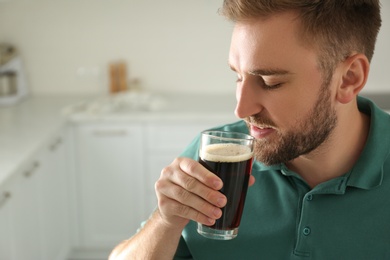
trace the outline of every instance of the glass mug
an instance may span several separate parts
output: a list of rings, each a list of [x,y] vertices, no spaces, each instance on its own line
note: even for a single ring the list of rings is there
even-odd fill
[[[208,226],[198,223],[197,232],[207,238],[222,240],[227,240],[235,238],[238,234],[238,230],[243,210],[248,187],[248,183],[252,167],[253,155],[254,137],[243,133],[220,131],[204,131],[201,135],[201,140],[199,150],[199,156],[198,161],[206,168],[218,176],[223,182],[223,187],[220,191],[227,197],[227,202],[226,206],[222,208],[222,214],[221,218],[217,219],[214,225]]]

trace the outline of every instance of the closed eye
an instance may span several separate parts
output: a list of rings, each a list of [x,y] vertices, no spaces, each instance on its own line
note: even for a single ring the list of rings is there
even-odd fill
[[[259,76],[255,76],[258,78],[259,83],[258,83],[263,89],[268,90],[273,90],[278,88],[282,86],[283,83],[271,84],[266,84],[263,78]],[[236,83],[241,83],[243,79],[242,78],[240,75],[237,75]]]
[[[282,83],[275,84],[273,85],[269,85],[264,82],[263,84],[263,88],[267,90],[273,90],[278,88],[282,86]]]
[[[263,77],[259,76],[257,76],[258,78],[258,83],[263,89],[268,90],[273,90],[277,89],[282,86],[283,83],[279,82],[274,84],[267,84]]]

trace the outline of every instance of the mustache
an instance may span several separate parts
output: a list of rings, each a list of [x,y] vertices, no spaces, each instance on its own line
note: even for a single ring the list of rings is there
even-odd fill
[[[267,117],[266,117],[259,115],[255,115],[253,116],[247,117],[243,120],[246,122],[248,126],[251,125],[268,128],[275,128],[277,127],[275,123],[270,119]]]

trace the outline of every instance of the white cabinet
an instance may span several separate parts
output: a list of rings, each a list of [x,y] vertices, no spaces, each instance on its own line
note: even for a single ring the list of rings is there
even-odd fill
[[[66,196],[67,186],[65,179],[64,165],[66,164],[64,151],[56,138],[56,145],[55,149],[47,149],[45,148],[30,161],[25,163],[6,185],[5,183],[0,190],[0,260],[17,260],[21,259],[32,260],[62,260],[66,259],[69,249],[68,220],[68,201]]]
[[[144,151],[143,147],[144,135],[142,126],[133,124],[87,124],[75,126],[75,147],[77,188],[79,195],[78,211],[80,220],[80,227],[81,247],[95,247],[112,248],[121,241],[127,238],[136,231],[140,222],[146,218],[144,204],[145,199],[143,195],[144,187]]]
[[[42,231],[43,223],[41,215],[42,211],[42,198],[41,194],[42,174],[40,170],[40,162],[36,160],[32,160],[21,173],[16,181],[16,189],[13,196],[13,211],[14,229],[16,252],[16,259],[43,259],[43,248]]]
[[[16,259],[15,256],[15,250],[13,225],[13,221],[12,217],[11,210],[13,199],[12,197],[14,193],[14,189],[8,185],[0,189],[0,260],[12,260]]]
[[[42,193],[42,218],[43,224],[42,229],[43,235],[44,259],[50,260],[55,259],[57,260],[66,258],[70,248],[69,220],[68,179],[69,171],[66,146],[67,144],[66,135],[63,133],[53,138],[48,145],[40,155],[42,180],[42,185],[41,189]]]
[[[29,259],[33,260],[38,259],[43,259],[42,226],[41,212],[42,206],[40,193],[41,175],[38,169],[39,165],[37,161],[31,161],[12,179],[11,184],[4,185],[1,192],[0,221],[0,260],[7,260]]]

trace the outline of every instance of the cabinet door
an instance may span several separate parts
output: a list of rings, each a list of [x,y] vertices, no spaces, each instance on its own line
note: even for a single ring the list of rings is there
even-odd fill
[[[16,260],[14,252],[15,248],[14,247],[14,239],[13,222],[11,213],[12,207],[14,190],[13,190],[7,186],[6,188],[0,189],[0,260]]]
[[[141,222],[145,217],[143,189],[144,185],[143,156],[143,132],[141,126],[131,125],[81,125],[76,127],[76,137],[75,141],[76,147],[77,172],[79,176],[79,187],[80,199],[79,208],[81,215],[81,241],[84,247],[112,247],[122,240],[130,237],[136,230]]]
[[[12,197],[13,201],[12,206],[12,214],[14,225],[15,246],[16,246],[15,255],[16,253],[16,259],[43,259],[42,220],[42,198],[40,193],[42,185],[42,175],[40,171],[40,161],[33,161],[22,171],[20,176],[17,176],[15,191]]]
[[[65,151],[62,144],[62,138],[55,138],[50,144],[48,148],[35,155],[34,160],[22,166],[21,170],[12,176],[12,182],[4,188],[0,189],[0,260],[22,259],[33,260],[61,260],[66,259],[69,249],[69,224],[67,192]]]
[[[48,146],[44,149],[40,155],[42,180],[43,220],[44,253],[44,259],[50,260],[55,259],[65,259],[69,249],[69,206],[67,197],[68,193],[68,188],[67,175],[69,174],[65,151],[66,139],[66,135],[60,134],[52,139]]]

